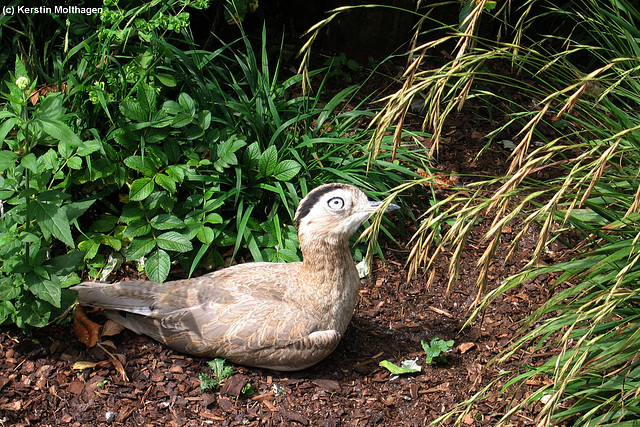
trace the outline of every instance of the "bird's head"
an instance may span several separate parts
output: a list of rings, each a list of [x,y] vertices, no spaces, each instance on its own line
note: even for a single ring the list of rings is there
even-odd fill
[[[360,190],[355,186],[339,183],[330,183],[317,187],[307,194],[301,201],[296,212],[295,220],[299,236],[305,238],[323,239],[332,244],[348,240],[362,223],[377,209],[381,206],[382,202],[372,201]],[[399,210],[399,205],[389,204],[385,211]]]

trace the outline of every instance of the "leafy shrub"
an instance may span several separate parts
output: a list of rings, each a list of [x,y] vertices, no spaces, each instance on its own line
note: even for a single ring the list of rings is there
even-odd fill
[[[87,38],[72,30],[66,47],[54,53],[36,69],[18,61],[1,86],[0,124],[0,197],[4,200],[0,238],[5,244],[0,250],[0,322],[14,322],[21,327],[45,325],[73,302],[74,294],[66,289],[80,280],[76,271],[86,267],[90,276],[104,279],[121,261],[136,262],[152,281],[165,281],[173,262],[180,262],[190,276],[199,265],[223,264],[221,249],[231,247],[234,258],[241,251],[255,260],[292,261],[300,259],[296,231],[291,224],[297,202],[313,187],[328,180],[354,183],[379,196],[423,166],[407,159],[408,150],[401,150],[391,159],[391,147],[371,165],[362,147],[369,134],[363,126],[372,113],[348,106],[358,86],[347,88],[328,100],[310,96],[290,97],[289,90],[300,82],[299,76],[281,79],[279,59],[273,67],[267,55],[265,31],[258,51],[243,36],[237,44],[222,44],[217,51],[204,51],[194,43],[182,2],[172,1],[135,6],[106,2],[100,23],[86,19],[81,24],[95,29]],[[187,6],[204,7],[205,2],[193,1]],[[52,28],[55,37],[61,29]]]

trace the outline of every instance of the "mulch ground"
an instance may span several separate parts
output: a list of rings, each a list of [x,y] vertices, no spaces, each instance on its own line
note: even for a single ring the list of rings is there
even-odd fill
[[[489,394],[495,393],[507,378],[500,379],[500,371],[516,369],[531,359],[521,351],[507,365],[485,365],[513,340],[519,321],[544,300],[548,286],[544,281],[529,283],[526,287],[501,298],[491,306],[482,319],[461,331],[475,295],[473,253],[463,261],[461,280],[448,294],[443,287],[445,279],[426,288],[422,279],[406,284],[403,262],[393,260],[399,255],[390,252],[387,264],[379,267],[370,278],[363,281],[359,306],[346,335],[335,352],[315,367],[297,373],[283,373],[235,366],[236,377],[251,383],[253,395],[238,398],[223,391],[204,393],[200,390],[199,373],[212,373],[205,360],[178,354],[149,339],[126,331],[112,338],[115,349],[124,356],[127,382],[101,350],[89,350],[75,338],[71,325],[54,326],[26,335],[12,328],[3,328],[0,337],[0,426],[55,425],[86,426],[126,425],[137,426],[263,425],[358,426],[382,425],[397,426],[425,426],[497,379]],[[465,425],[491,425],[508,408],[509,400],[495,396],[474,407],[464,419]],[[436,336],[456,341],[446,363],[425,364],[420,342]],[[415,359],[424,367],[421,373],[394,377],[377,364],[384,359],[400,364],[405,359]],[[496,266],[493,276],[496,281],[517,269],[524,259],[516,259],[509,265]],[[517,425],[528,425],[536,413],[533,407],[531,413],[518,413],[513,421]],[[73,369],[74,364],[81,361],[98,362],[95,367],[81,370]],[[517,394],[512,397],[518,401],[522,396]]]

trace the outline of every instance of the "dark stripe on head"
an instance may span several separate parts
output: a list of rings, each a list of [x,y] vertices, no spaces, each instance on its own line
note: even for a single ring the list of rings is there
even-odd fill
[[[333,183],[329,184],[325,184],[312,190],[307,195],[300,203],[296,212],[294,220],[296,224],[296,227],[298,227],[301,221],[311,210],[319,200],[323,196],[328,193],[336,189],[350,187],[346,184]]]

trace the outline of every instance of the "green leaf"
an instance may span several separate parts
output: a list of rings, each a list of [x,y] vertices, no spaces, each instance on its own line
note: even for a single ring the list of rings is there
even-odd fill
[[[109,232],[114,229],[117,221],[117,217],[110,215],[105,215],[100,218],[92,223],[89,228],[90,231],[98,232],[102,233]]]
[[[59,308],[61,300],[61,286],[57,284],[50,280],[42,279],[30,286],[29,289],[32,293],[40,299],[44,301],[48,302],[54,306]]]
[[[157,283],[161,283],[165,281],[169,274],[170,268],[170,257],[164,250],[158,249],[151,254],[147,259],[145,265],[145,272],[150,280]]]
[[[90,199],[77,202],[69,203],[65,204],[60,208],[68,221],[72,221],[78,218],[85,213],[87,209],[95,203],[96,199]]]
[[[107,235],[102,235],[101,239],[100,240],[101,244],[103,244],[111,247],[116,251],[120,251],[122,247],[122,242],[120,239]]]
[[[163,188],[171,193],[175,193],[177,188],[176,186],[176,182],[173,178],[168,175],[162,174],[157,174],[154,179],[156,184],[157,184]]]
[[[137,259],[146,255],[150,252],[156,247],[156,243],[153,238],[149,237],[150,238],[142,238],[134,239],[127,248],[126,252],[126,256],[127,260],[131,261]]]
[[[133,121],[141,123],[147,122],[149,118],[149,113],[145,111],[141,105],[137,101],[129,100],[125,100],[120,103],[119,108],[122,114],[127,118]]]
[[[2,324],[11,316],[15,313],[15,306],[8,300],[4,300],[0,298],[0,324]]]
[[[258,164],[258,169],[261,174],[265,176],[269,176],[272,175],[277,163],[277,151],[276,147],[272,145],[263,152],[260,157]]]
[[[21,158],[21,165],[28,169],[34,173],[37,173],[37,160],[35,154],[31,153],[30,153]]]
[[[160,82],[162,84],[165,86],[170,87],[175,87],[177,84],[176,79],[172,75],[165,73],[156,73],[155,76]]]
[[[294,160],[284,160],[278,164],[274,170],[274,174],[275,178],[281,181],[289,181],[297,175],[301,168],[300,164]]]
[[[78,249],[84,253],[84,259],[89,260],[93,259],[97,254],[101,243],[99,235],[91,238],[87,240],[84,240],[78,243]]]
[[[198,125],[199,125],[201,129],[206,130],[210,127],[211,123],[212,116],[210,111],[206,110],[203,110],[199,112],[198,117]]]
[[[53,138],[58,140],[63,143],[68,144],[74,147],[79,147],[82,143],[81,139],[65,124],[61,122],[43,118],[37,120],[41,125],[44,132]]]
[[[137,100],[140,106],[147,114],[152,112],[156,110],[156,100],[157,96],[154,88],[150,87],[145,84],[139,84],[137,92]]]
[[[0,299],[5,301],[10,300],[17,298],[21,294],[22,290],[22,286],[18,283],[14,283],[9,277],[3,277],[0,283]]]
[[[20,58],[19,55],[16,55],[15,63],[15,67],[14,69],[16,78],[23,77],[28,77],[28,72],[27,74],[26,68]]]
[[[146,177],[150,177],[154,175],[156,171],[156,169],[150,159],[146,157],[144,158],[140,156],[130,156],[126,158],[125,157],[124,162],[126,166],[137,171],[141,173]]]
[[[151,231],[151,226],[146,219],[137,219],[128,224],[123,234],[123,237],[129,239],[146,235]]]
[[[404,360],[401,366],[398,366],[386,360],[381,361],[378,365],[386,369],[393,375],[397,375],[420,372],[423,368],[417,364],[414,359]]]
[[[10,168],[13,168],[18,158],[18,156],[15,152],[6,150],[2,150],[0,153],[0,172]]]
[[[250,144],[244,152],[243,157],[243,163],[247,165],[247,167],[251,168],[255,167],[258,163],[260,159],[261,155],[261,151],[260,146],[258,142],[253,142],[255,143]]]
[[[233,367],[227,364],[225,359],[221,358],[217,358],[213,360],[206,363],[209,365],[218,381],[222,381],[230,377],[233,373]]]
[[[76,153],[80,156],[85,157],[93,153],[102,149],[102,143],[97,140],[88,140],[82,142],[78,148]]]
[[[80,265],[81,266],[84,254],[82,251],[74,251],[67,254],[58,256],[50,260],[45,263],[50,269],[54,273],[59,276],[65,276],[70,274],[79,269]]]
[[[67,245],[73,248],[74,244],[68,220],[64,211],[57,206],[50,203],[44,203],[36,196],[29,204],[27,210],[28,214],[33,218],[40,228],[46,238],[53,236]]]
[[[141,208],[138,203],[128,203],[123,207],[122,212],[119,218],[119,221],[127,224],[134,220],[144,218],[145,215],[143,210]]]
[[[243,139],[239,139],[235,136],[232,136],[228,139],[218,144],[216,148],[216,154],[218,158],[214,164],[215,168],[220,172],[223,172],[225,167],[226,168],[231,165],[237,165],[238,161],[235,152],[247,144]]]
[[[75,170],[79,170],[82,169],[82,158],[78,156],[73,156],[68,158],[67,162],[67,166],[71,169]]]
[[[193,249],[192,245],[188,238],[177,232],[173,231],[168,232],[164,233],[157,237],[157,245],[161,248],[167,250],[179,252],[187,252]]]
[[[17,309],[13,317],[17,326],[21,328],[25,328],[28,325],[38,328],[43,327],[49,322],[51,312],[50,311],[51,306],[47,303],[41,300],[35,299],[30,300],[27,296],[21,306],[17,306]]]
[[[19,119],[15,117],[13,117],[4,121],[0,127],[0,146],[4,141],[5,139],[8,134],[19,121]]]
[[[203,226],[198,230],[197,234],[197,238],[203,243],[209,245],[214,241],[215,237],[215,232],[211,228],[206,226]]]
[[[135,201],[140,201],[145,199],[154,192],[155,187],[153,179],[145,177],[136,180],[131,184],[130,191],[130,200]]]
[[[192,116],[195,115],[196,109],[194,100],[187,94],[185,93],[180,93],[178,100],[179,104],[184,108],[184,110],[188,111]]]
[[[175,215],[167,214],[160,214],[151,219],[150,223],[152,228],[159,230],[167,230],[185,228],[185,223]]]
[[[210,213],[205,216],[205,217],[203,222],[207,223],[216,224],[222,224],[223,220],[222,216],[216,213]]]

